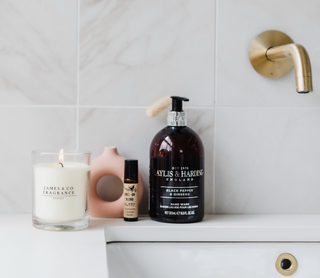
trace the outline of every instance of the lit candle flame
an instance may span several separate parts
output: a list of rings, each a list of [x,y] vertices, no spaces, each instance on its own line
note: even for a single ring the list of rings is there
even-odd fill
[[[64,157],[63,152],[64,154],[63,147],[60,151],[59,156],[59,163],[63,168],[64,166],[63,165],[64,161]]]

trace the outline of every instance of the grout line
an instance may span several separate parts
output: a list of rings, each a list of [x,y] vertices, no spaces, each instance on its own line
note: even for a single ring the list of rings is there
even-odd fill
[[[5,104],[1,105],[0,103],[0,107],[21,108],[74,108],[77,106],[75,105],[43,105],[39,104],[39,105],[34,104],[30,105],[12,105],[8,104],[8,105]]]
[[[21,105],[17,104],[0,104],[0,107],[9,108],[103,108],[126,109],[146,109],[149,107],[147,106],[119,106],[105,105],[107,106],[99,105],[79,105],[77,99],[77,104],[75,105],[57,105],[35,104],[25,104]],[[270,107],[265,107],[257,106],[259,107],[241,106],[238,107],[234,106],[217,106],[201,107],[197,107],[193,106],[191,107],[184,107],[187,109],[204,109],[202,110],[209,109],[263,109],[320,109],[320,107],[278,107],[274,106]],[[216,89],[216,84],[215,86],[215,91]],[[78,95],[79,91],[78,93],[77,91],[77,97]],[[78,83],[77,86],[78,88]]]
[[[122,106],[102,105],[101,106],[95,105],[79,105],[80,108],[106,108],[123,109],[146,109],[149,107],[147,106]],[[214,106],[202,107],[197,107],[193,106],[191,107],[185,107],[185,109],[214,109]]]
[[[217,25],[218,19],[217,21],[218,11],[217,13],[218,7],[218,0],[216,0],[215,3],[215,25],[214,32],[215,42],[214,57],[215,57],[214,66],[214,109],[215,107],[213,115],[214,117],[213,121],[214,123],[213,145],[213,184],[214,188],[213,193],[213,213],[215,213],[216,209],[216,141],[217,135],[216,137],[217,131],[217,126],[216,128],[217,122],[216,118],[217,112],[216,113],[217,103]]]
[[[255,106],[257,107],[243,106],[238,106],[240,107],[232,106],[218,106],[214,108],[221,109],[219,108],[236,109],[320,109],[320,107],[276,107],[278,106],[267,107]]]
[[[77,25],[78,23],[77,30],[77,95],[76,114],[76,150],[80,149],[79,148],[79,91],[80,79],[79,75],[80,61],[80,0],[78,0],[78,7]]]
[[[78,104],[78,99],[76,105],[57,105],[35,104],[22,104],[24,105],[16,104],[0,104],[0,107],[6,108],[104,108],[125,109],[146,109],[149,107],[147,106],[116,106],[108,105],[104,106],[94,105],[82,105]],[[268,107],[258,106],[254,107],[246,106],[210,106],[200,107],[192,106],[190,107],[184,107],[187,109],[204,109],[202,110],[209,109],[207,110],[214,109],[222,109],[220,108],[226,109],[224,108],[231,109],[320,109],[320,107],[282,107],[272,106]],[[215,86],[215,91],[216,89],[216,84]],[[78,95],[79,91],[78,93],[77,91],[77,97]],[[77,83],[79,82],[78,80]],[[77,86],[78,88],[78,83]]]
[[[106,108],[110,109],[108,108],[121,109],[145,109],[149,107],[145,106],[121,106],[105,105],[79,105],[80,108]]]
[[[216,107],[212,106],[206,106],[202,107],[192,106],[190,107],[184,107],[187,109],[201,109],[199,110],[204,109],[202,110],[210,109],[208,110],[213,109]]]

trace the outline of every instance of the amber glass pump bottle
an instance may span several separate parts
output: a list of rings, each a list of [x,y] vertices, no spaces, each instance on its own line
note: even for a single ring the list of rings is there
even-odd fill
[[[204,150],[202,142],[199,136],[191,129],[186,126],[186,114],[183,110],[183,101],[189,101],[189,99],[182,97],[172,96],[172,109],[168,114],[168,126],[155,135],[150,147],[150,179],[149,202],[149,214],[152,219],[157,221],[173,223],[187,223],[201,221],[204,215]]]

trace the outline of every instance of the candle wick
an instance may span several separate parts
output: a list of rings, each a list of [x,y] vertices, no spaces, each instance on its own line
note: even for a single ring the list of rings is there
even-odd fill
[[[62,168],[64,167],[62,163],[60,161],[59,164],[61,164]]]

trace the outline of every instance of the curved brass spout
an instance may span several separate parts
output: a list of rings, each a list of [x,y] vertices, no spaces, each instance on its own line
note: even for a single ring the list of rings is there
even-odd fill
[[[307,93],[313,91],[311,65],[308,53],[302,45],[294,43],[290,37],[280,31],[270,30],[271,31],[266,31],[260,34],[251,42],[249,50],[249,57],[252,67],[260,74],[269,78],[278,78],[283,76],[290,72],[293,67],[295,68],[296,82],[296,88],[298,93]]]
[[[266,51],[266,55],[267,59],[274,62],[288,59],[292,59],[294,64],[296,80],[296,88],[298,93],[307,93],[313,91],[312,80],[312,76],[311,65],[308,53],[302,45],[293,43],[285,45],[272,47]]]

